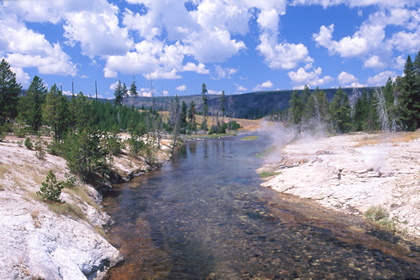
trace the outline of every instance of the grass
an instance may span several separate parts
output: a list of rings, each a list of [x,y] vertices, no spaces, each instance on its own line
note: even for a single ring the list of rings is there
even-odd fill
[[[98,210],[99,208],[98,204],[91,198],[87,192],[86,188],[82,187],[75,187],[73,188],[67,188],[63,189],[63,191],[71,195],[74,200],[79,203],[81,203],[85,202],[91,206]]]
[[[271,146],[261,152],[256,154],[257,157],[266,157],[275,152],[277,148],[276,146]]]
[[[276,176],[281,174],[281,172],[265,171],[260,173],[259,174],[261,178],[266,178]]]
[[[389,219],[389,213],[384,207],[380,206],[371,206],[364,214],[365,219],[374,224],[377,225],[386,230],[395,231],[395,220],[393,219]]]
[[[376,136],[371,137],[367,137],[359,141],[355,146],[358,147],[369,145],[374,145],[384,143],[392,143],[394,144],[408,142],[419,139],[420,137],[420,130],[416,130],[418,131],[410,132],[401,132],[384,134],[380,134]]]
[[[252,136],[247,136],[242,138],[241,140],[246,140],[250,141],[258,139],[258,136],[256,135]]]
[[[0,178],[3,179],[5,178],[6,172],[7,174],[10,170],[10,167],[3,164],[0,164]]]
[[[212,139],[224,137],[229,136],[234,136],[237,134],[235,133],[227,133],[223,134],[213,134],[207,135],[209,134],[195,135],[189,135],[185,138],[188,139]]]
[[[87,217],[86,216],[81,209],[81,208],[73,204],[67,202],[65,203],[48,202],[48,208],[55,213],[60,215],[64,215],[72,217],[74,219],[78,219],[78,218],[83,220],[88,221]]]

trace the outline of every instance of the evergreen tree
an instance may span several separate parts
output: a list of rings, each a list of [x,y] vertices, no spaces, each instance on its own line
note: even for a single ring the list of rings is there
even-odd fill
[[[60,198],[61,192],[64,186],[63,182],[57,180],[55,175],[53,171],[51,170],[50,169],[46,177],[46,181],[42,183],[42,186],[39,191],[36,192],[37,195],[49,201],[59,203],[64,203]]]
[[[11,71],[9,63],[4,59],[0,63],[0,125],[3,125],[7,119],[14,119],[17,115],[17,108],[19,99],[19,95],[21,91],[21,86],[16,80],[16,74]]]
[[[124,87],[120,81],[118,81],[115,89],[114,92],[115,99],[114,100],[114,104],[118,106],[121,105],[125,94]]]
[[[69,119],[68,108],[68,104],[67,98],[63,96],[61,92],[55,83],[50,89],[46,96],[46,101],[42,109],[42,113],[43,119],[47,125],[49,125],[53,128],[54,134],[54,138],[57,140],[62,138],[63,134],[67,129]]]
[[[420,65],[420,61],[415,61],[414,65],[410,56],[408,56],[405,66],[404,73],[404,77],[398,77],[396,81],[397,86],[398,114],[399,120],[403,128],[410,130],[415,130],[420,127],[420,75],[417,74],[420,70],[415,68],[415,65]],[[416,57],[420,60],[419,56]]]
[[[355,106],[353,117],[353,129],[356,131],[361,131],[365,130],[367,126],[369,109],[369,104],[368,97],[366,91],[363,91],[363,92],[361,97],[357,99]]]
[[[184,100],[183,100],[181,104],[180,119],[180,128],[186,128],[187,126],[187,109],[188,109],[186,104]]]
[[[319,108],[318,107],[319,112],[320,122],[323,123],[327,121],[329,117],[328,114],[328,109],[329,103],[325,91],[321,90],[320,90],[317,88],[315,92],[315,95],[317,103]]]
[[[197,128],[196,123],[196,119],[195,115],[196,113],[195,104],[193,100],[190,103],[188,111],[188,118],[190,121],[190,129],[192,130],[196,130]]]
[[[128,91],[127,87],[125,83],[123,83],[122,88],[122,94],[123,98],[127,96],[128,96]]]
[[[130,92],[133,97],[137,97],[138,96],[137,87],[135,83],[135,81],[133,81],[130,87]]]
[[[385,100],[387,111],[388,109],[389,122],[391,131],[395,131],[396,129],[396,117],[397,115],[395,103],[396,103],[395,91],[395,87],[394,83],[391,78],[388,78],[386,85],[382,88]]]
[[[75,131],[79,129],[83,128],[87,126],[91,126],[90,121],[91,123],[91,105],[86,96],[81,92],[76,96],[72,96],[69,106],[69,120],[71,128]]]
[[[330,105],[329,110],[331,115],[332,121],[333,126],[335,130],[340,133],[345,133],[351,130],[351,110],[348,95],[340,88],[336,92]]]
[[[108,174],[110,170],[109,166],[110,152],[101,140],[102,138],[103,132],[95,131],[88,127],[86,130],[81,130],[77,133],[68,136],[64,141],[65,151],[64,156],[67,161],[67,164],[72,173],[81,177],[82,180],[87,181],[91,181],[95,175],[104,176]]]
[[[289,110],[288,108],[289,122],[292,124],[296,125],[300,124],[302,120],[303,106],[300,96],[297,90],[295,90],[291,95],[289,102]]]
[[[224,122],[225,113],[226,109],[226,101],[225,92],[223,89],[220,99],[220,108],[222,112],[222,122]]]
[[[35,75],[27,91],[25,96],[21,97],[19,101],[19,110],[20,114],[32,128],[36,133],[42,125],[42,107],[45,101],[47,90],[42,81],[42,79]]]
[[[201,129],[207,131],[208,129],[207,123],[208,105],[208,99],[206,95],[208,92],[207,87],[205,83],[203,83],[202,86],[202,90],[201,95],[202,93],[203,111],[203,121],[201,127]]]

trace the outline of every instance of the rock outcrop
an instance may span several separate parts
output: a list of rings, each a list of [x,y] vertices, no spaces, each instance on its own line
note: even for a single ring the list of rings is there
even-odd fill
[[[267,164],[258,171],[269,171],[276,174],[261,185],[281,192],[315,200],[324,206],[347,213],[362,214],[373,206],[382,206],[390,213],[390,217],[396,224],[398,229],[410,235],[420,237],[420,191],[419,187],[420,177],[420,141],[418,132],[411,133],[401,133],[374,135],[361,134],[336,136],[327,138],[309,138],[301,139],[285,146],[282,150],[282,154],[275,163]]]
[[[0,279],[100,279],[104,277],[108,268],[115,265],[123,260],[122,254],[105,239],[102,226],[111,223],[109,216],[100,209],[101,195],[91,186],[79,182],[77,187],[73,189],[64,189],[61,196],[65,203],[47,203],[38,198],[36,194],[50,169],[54,171],[59,180],[64,180],[64,173],[68,171],[64,159],[47,154],[44,160],[40,160],[35,156],[35,152],[22,147],[15,143],[9,143],[1,142],[0,147],[0,234]]]

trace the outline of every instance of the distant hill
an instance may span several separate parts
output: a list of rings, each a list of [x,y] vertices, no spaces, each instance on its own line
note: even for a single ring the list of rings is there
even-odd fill
[[[230,117],[252,119],[257,119],[263,117],[272,113],[282,111],[288,107],[290,97],[293,91],[294,90],[280,90],[276,91],[268,91],[254,92],[236,95],[226,95],[226,115]],[[134,106],[137,108],[144,108],[149,109],[153,103],[157,110],[169,110],[171,101],[175,100],[175,96],[169,96],[167,97],[128,97],[124,98],[124,104],[128,106]],[[198,112],[202,110],[202,100],[201,95],[190,95],[188,96],[178,96],[180,102],[184,101],[188,106],[192,100],[195,104]],[[218,110],[220,102],[220,95],[207,95],[210,115]],[[337,89],[321,89],[326,93],[328,100],[332,99]],[[353,93],[353,88],[342,88],[349,96]],[[373,88],[361,88],[358,90],[370,90]],[[229,102],[231,103],[230,110],[229,109]]]

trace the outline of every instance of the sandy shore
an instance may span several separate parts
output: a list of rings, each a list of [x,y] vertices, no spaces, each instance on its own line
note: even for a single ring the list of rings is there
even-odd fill
[[[419,238],[420,232],[420,131],[410,133],[378,134],[367,134],[343,135],[326,138],[325,137],[316,139],[307,137],[296,141],[283,147],[281,153],[273,163],[268,163],[257,171],[261,172],[266,171],[277,175],[268,178],[262,185],[281,192],[315,200],[325,207],[352,214],[361,215],[373,206],[383,206],[390,214],[389,220],[394,220],[398,231]]]

